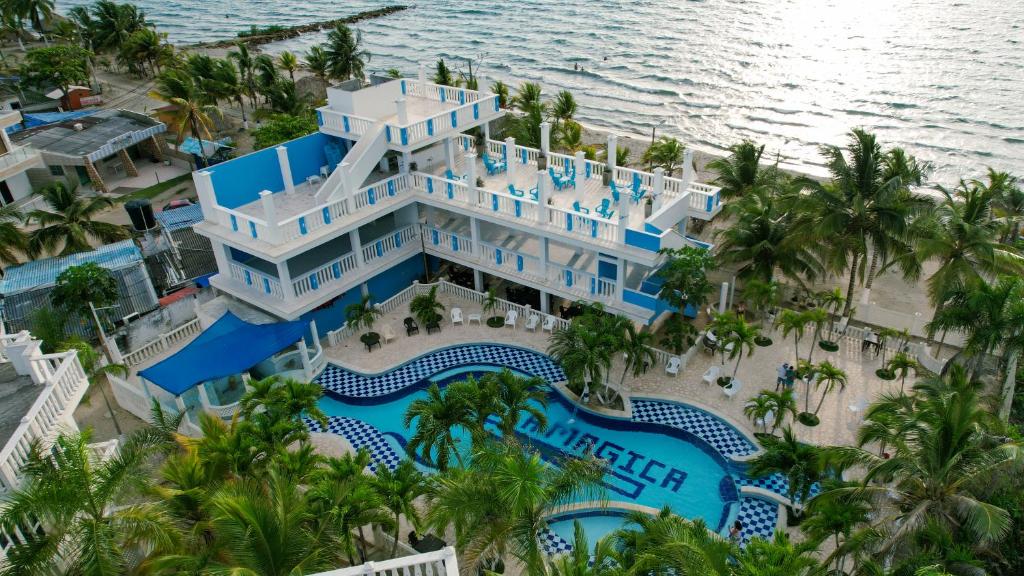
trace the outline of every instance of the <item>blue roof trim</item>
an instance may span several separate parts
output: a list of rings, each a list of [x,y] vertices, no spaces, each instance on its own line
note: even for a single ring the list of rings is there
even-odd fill
[[[241,373],[282,350],[297,343],[304,335],[306,328],[305,321],[282,322],[267,324],[252,324],[244,321],[228,311],[212,325],[174,355],[138,373],[143,378],[176,396],[204,382]]]
[[[54,285],[59,274],[68,268],[90,262],[95,263],[108,270],[117,270],[141,262],[142,254],[131,239],[103,246],[94,251],[32,261],[24,264],[6,269],[4,278],[0,282],[0,295],[9,295],[32,289]]]

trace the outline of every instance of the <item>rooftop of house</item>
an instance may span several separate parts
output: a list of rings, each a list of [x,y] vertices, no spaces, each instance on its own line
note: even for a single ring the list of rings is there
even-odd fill
[[[18,375],[12,363],[0,363],[0,446],[5,446],[11,436],[45,387],[35,384],[30,377]]]
[[[125,240],[116,243],[105,245],[93,251],[31,261],[27,263],[7,268],[4,276],[0,281],[0,295],[9,295],[41,287],[52,286],[60,273],[70,267],[92,262],[109,270],[116,270],[142,261],[142,254],[132,240]]]
[[[11,135],[12,141],[17,144],[30,146],[45,153],[75,158],[88,157],[94,161],[107,156],[138,141],[139,135],[152,135],[167,130],[165,125],[144,115],[124,110],[106,109],[87,116],[79,117],[26,129]]]

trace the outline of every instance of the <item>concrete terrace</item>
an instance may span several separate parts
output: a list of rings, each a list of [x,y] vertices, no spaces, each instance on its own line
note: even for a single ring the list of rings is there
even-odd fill
[[[45,387],[34,383],[30,377],[18,375],[12,363],[0,363],[0,446],[5,446],[17,428]]]

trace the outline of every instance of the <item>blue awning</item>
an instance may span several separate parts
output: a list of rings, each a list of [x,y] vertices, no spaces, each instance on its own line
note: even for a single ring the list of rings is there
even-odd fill
[[[306,323],[302,321],[283,322],[268,324],[252,324],[242,320],[229,311],[195,339],[174,355],[153,366],[139,372],[139,376],[176,396],[203,382],[238,374],[296,343],[302,338],[306,329]]]

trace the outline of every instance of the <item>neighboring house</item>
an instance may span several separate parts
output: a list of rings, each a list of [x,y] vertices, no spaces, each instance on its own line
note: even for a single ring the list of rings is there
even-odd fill
[[[553,152],[550,146],[551,125],[542,124],[540,149],[518,145],[514,139],[490,140],[490,122],[505,115],[493,93],[432,84],[422,65],[418,79],[388,80],[369,87],[349,85],[328,88],[328,104],[317,110],[320,132],[195,172],[194,177],[204,216],[196,231],[210,238],[220,273],[210,278],[213,287],[286,320],[314,319],[324,332],[342,325],[344,307],[368,293],[382,302],[438,266],[468,268],[475,290],[501,283],[546,314],[581,300],[600,303],[610,311],[647,324],[666,310],[649,281],[661,264],[660,249],[697,245],[684,235],[689,219],[711,220],[722,208],[718,188],[695,182],[691,153],[687,153],[681,177],[671,177],[659,169],[649,172],[616,166],[615,153],[604,163],[586,160],[582,151],[572,156]],[[616,136],[609,136],[609,149],[615,150]]]
[[[73,266],[93,262],[110,271],[118,285],[119,301],[110,309],[99,313],[115,323],[135,314],[142,315],[158,306],[157,296],[148,275],[141,253],[131,239],[103,246],[94,251],[32,261],[24,264],[7,268],[4,277],[0,281],[0,306],[2,310],[2,319],[9,332],[33,329],[32,314],[36,309],[50,307],[50,293],[60,273]],[[71,318],[66,328],[68,333],[83,336],[91,336],[94,330],[92,320],[88,318]]]
[[[150,276],[157,291],[161,294],[218,271],[209,238],[196,233],[193,229],[193,225],[203,221],[203,214],[199,205],[195,204],[171,210],[155,212],[154,216],[159,224],[159,230],[148,235],[149,239],[143,241],[143,251]]]
[[[32,195],[32,189],[29,178],[26,172],[31,169],[37,169],[43,166],[42,158],[39,152],[24,146],[15,146],[7,132],[7,128],[19,125],[22,120],[21,112],[16,111],[0,112],[0,206],[12,204],[23,200]]]
[[[156,136],[166,131],[166,125],[141,114],[124,110],[106,109],[90,115],[22,130],[10,135],[15,143],[33,147],[42,153],[44,168],[30,170],[28,177],[36,188],[60,180],[71,187],[86,186],[97,192],[108,192],[116,186],[117,181],[138,176],[137,161],[162,161],[164,157],[163,145]]]

